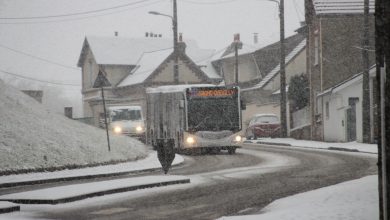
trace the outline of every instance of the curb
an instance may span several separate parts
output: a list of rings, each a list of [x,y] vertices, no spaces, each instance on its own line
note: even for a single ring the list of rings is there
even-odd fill
[[[360,151],[356,149],[352,149],[337,147],[332,147],[320,148],[301,146],[297,146],[286,143],[281,143],[265,142],[259,141],[255,143],[251,142],[247,141],[249,142],[243,142],[245,143],[260,144],[267,145],[280,146],[297,147],[299,148],[314,149],[328,150],[335,151],[354,152],[359,153],[376,154],[378,154],[377,153],[362,151]]]
[[[326,149],[338,151],[354,152],[362,152],[356,149],[351,149],[336,147],[329,147]]]
[[[152,168],[148,169],[132,171],[129,171],[113,173],[107,173],[90,175],[76,176],[67,177],[59,178],[45,179],[26,181],[14,182],[0,183],[0,188],[7,188],[12,187],[29,185],[42,184],[48,183],[63,182],[77,180],[82,180],[98,178],[109,177],[119,176],[126,175],[134,175],[139,174],[145,172],[151,172],[156,171],[161,169],[163,168]]]
[[[3,208],[0,208],[0,214],[8,213],[13,212],[20,211],[20,206],[16,205],[14,206],[7,207]]]
[[[290,144],[284,143],[280,143],[266,142],[259,141],[255,143],[260,144],[271,145],[282,146],[293,146]]]
[[[130,175],[135,175],[144,173],[157,171],[162,170],[162,167],[157,167],[155,168],[151,168],[139,170],[127,171],[112,173],[107,173],[97,174],[87,175],[75,176],[56,178],[43,179],[26,181],[10,182],[0,183],[0,189],[3,188],[7,188],[21,186],[50,183],[63,182],[77,180],[85,180],[90,179],[119,176]],[[177,167],[183,164],[184,163],[179,163],[171,166],[171,168],[176,167]]]
[[[103,191],[96,192],[80,195],[64,198],[52,200],[26,199],[8,199],[0,200],[1,201],[5,201],[22,204],[49,204],[54,205],[64,203],[72,202],[89,198],[94,197],[112,194],[131,191],[142,189],[171,185],[178,184],[190,183],[190,179],[181,179],[183,180],[178,180],[168,181],[156,183],[145,184],[136,186],[124,187],[115,189],[111,189]]]

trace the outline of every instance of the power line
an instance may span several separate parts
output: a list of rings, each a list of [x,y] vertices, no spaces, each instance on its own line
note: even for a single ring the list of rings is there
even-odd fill
[[[33,77],[28,77],[23,75],[11,72],[0,69],[0,72],[10,75],[20,78],[38,82],[51,84],[55,85],[66,86],[72,86],[79,87],[82,85],[76,84],[72,84],[62,83],[52,82],[44,80],[32,78]],[[228,47],[226,47],[212,53],[212,54],[202,59],[193,62],[195,63],[199,63],[201,62],[209,59],[215,55],[226,49]],[[148,53],[155,52],[171,49],[173,48],[165,48],[160,50],[145,52]],[[141,73],[149,72],[155,69],[151,69],[140,72]],[[186,65],[184,64],[179,64],[179,66],[182,65]]]
[[[14,20],[39,19],[55,18],[66,17],[81,15],[83,15],[95,13],[105,11],[121,8],[146,2],[151,0],[141,0],[139,1],[138,1],[121,5],[119,5],[107,8],[93,10],[81,12],[71,13],[54,15],[40,16],[36,16],[16,17],[0,17],[1,20]]]
[[[68,86],[75,86],[79,87],[82,85],[76,84],[71,84],[61,83],[53,82],[37,79],[36,79],[29,77],[25,76],[15,73],[14,73],[0,69],[0,72],[10,75],[20,78],[26,79],[28,80],[35,81],[43,83],[51,84],[55,85]]]
[[[192,4],[206,5],[217,4],[221,4],[233,2],[238,0],[226,0],[214,1],[204,2],[196,1],[186,0],[182,0],[180,1]]]
[[[10,25],[27,24],[35,24],[54,23],[68,22],[71,21],[84,20],[97,17],[101,17],[110,15],[120,13],[127,11],[136,9],[148,6],[164,1],[165,0],[158,0],[156,1],[150,2],[149,4],[145,4],[137,7],[133,7],[128,9],[120,10],[114,12],[96,15],[87,16],[76,18],[63,19],[59,20],[43,21],[37,21],[19,22],[0,22],[0,24]]]
[[[28,53],[11,48],[7,46],[3,45],[0,44],[0,47],[3,48],[10,50],[16,53],[22,54],[29,57],[43,61],[54,65],[60,66],[66,68],[75,70],[79,70],[79,69],[75,67],[69,66],[59,63],[49,60],[33,55]]]

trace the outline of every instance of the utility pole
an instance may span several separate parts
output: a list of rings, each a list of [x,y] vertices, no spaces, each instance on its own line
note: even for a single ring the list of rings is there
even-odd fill
[[[281,125],[281,137],[287,137],[287,127],[286,106],[286,84],[285,63],[285,55],[284,34],[284,0],[280,0],[279,4],[280,28],[280,94],[281,94],[280,99],[280,103]]]
[[[388,94],[390,91],[390,46],[389,42],[390,38],[390,1],[386,0],[375,0],[375,26],[376,74],[377,90],[378,116],[379,137],[378,140],[378,172],[379,194],[379,214],[380,220],[390,220],[390,213],[389,215],[390,206],[389,202],[390,196],[390,186],[389,182],[390,176],[389,169],[390,171],[390,161],[389,163],[390,155],[390,116],[388,112],[390,111],[390,98]]]
[[[174,66],[173,70],[174,76],[174,84],[179,84],[179,77],[178,62],[178,58],[179,54],[178,53],[178,36],[177,11],[177,1],[175,0],[173,0],[173,16],[172,20],[173,24],[173,35],[174,55]]]
[[[238,65],[238,49],[241,49],[242,47],[242,42],[240,40],[240,33],[239,35],[238,33],[234,35],[234,40],[233,45],[235,52],[235,85],[237,86],[239,82],[238,77],[238,70],[239,72]]]
[[[362,96],[363,116],[362,120],[363,136],[363,143],[371,143],[371,136],[370,103],[370,99],[369,76],[369,58],[368,54],[369,44],[369,0],[364,0],[364,19],[363,26],[364,24],[363,33],[362,49],[363,71],[363,77],[362,88],[363,92]]]

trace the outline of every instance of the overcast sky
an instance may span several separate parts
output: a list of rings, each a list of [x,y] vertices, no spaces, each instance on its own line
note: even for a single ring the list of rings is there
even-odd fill
[[[72,84],[80,84],[81,78],[80,70],[76,67],[85,35],[114,36],[114,32],[118,31],[120,37],[144,37],[145,32],[161,33],[165,38],[172,38],[172,24],[170,18],[148,14],[148,11],[156,11],[172,15],[172,0],[166,0],[27,0],[0,0],[0,78],[4,78],[5,74],[1,71],[6,71],[42,80],[56,82]],[[242,42],[248,44],[253,44],[253,33],[259,33],[259,43],[265,45],[279,40],[279,27],[278,8],[275,2],[264,0],[177,0],[178,8],[178,30],[183,33],[184,40],[189,38],[195,40],[201,48],[218,50],[232,43],[234,33],[240,33]],[[304,0],[285,0],[286,36],[292,35],[304,19]],[[42,17],[73,14],[125,5],[129,6],[87,14],[39,19],[31,19],[31,17]],[[80,87],[59,86],[65,89],[80,92]],[[57,63],[54,64],[33,58],[32,55]],[[24,55],[19,52],[24,52],[31,56]]]

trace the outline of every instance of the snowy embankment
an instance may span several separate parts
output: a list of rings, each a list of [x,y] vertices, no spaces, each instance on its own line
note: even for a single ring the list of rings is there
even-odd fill
[[[64,116],[50,112],[42,105],[18,90],[5,84],[4,82],[0,80],[0,174],[4,174],[20,172],[49,170],[103,164],[114,162],[136,160],[147,156],[147,151],[144,145],[140,142],[134,139],[128,137],[111,135],[110,139],[111,143],[111,151],[108,151],[105,131],[67,118]]]

